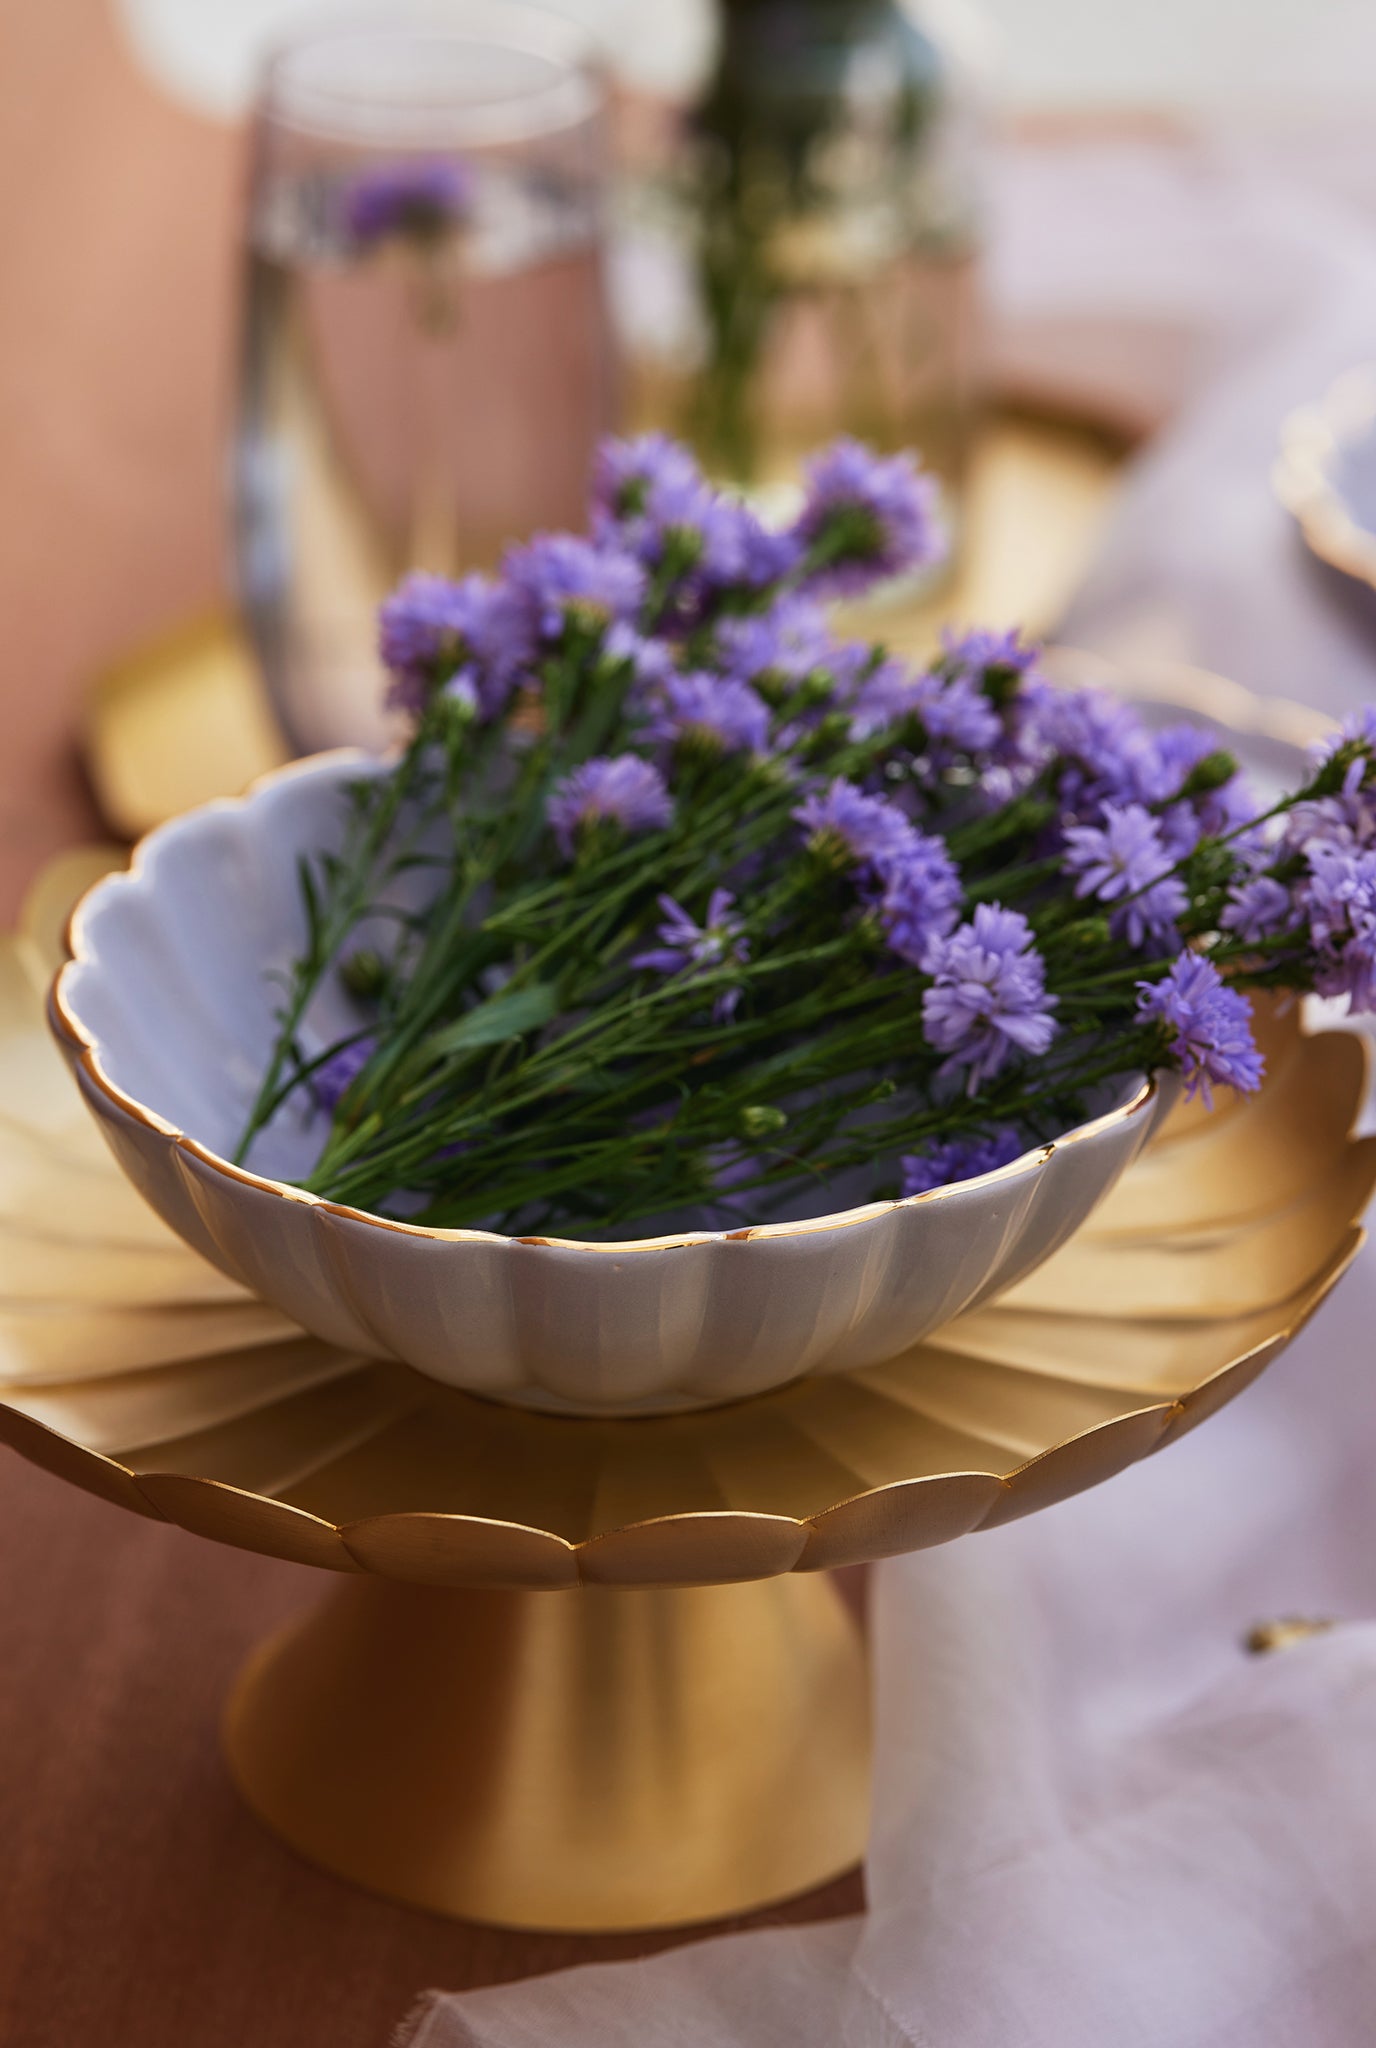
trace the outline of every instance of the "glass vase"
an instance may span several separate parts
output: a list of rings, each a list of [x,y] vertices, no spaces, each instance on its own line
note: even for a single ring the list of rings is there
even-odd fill
[[[695,95],[657,134],[641,120],[639,160],[626,192],[619,300],[634,373],[633,408],[640,421],[687,434],[715,475],[782,502],[795,484],[801,459],[817,443],[845,431],[884,449],[915,447],[941,480],[951,523],[956,519],[979,397],[978,262],[981,226],[982,99],[963,54],[935,30],[919,0],[724,0],[714,57]]]
[[[507,540],[581,521],[595,444],[615,419],[613,342],[604,274],[605,117],[603,88],[581,30],[512,0],[453,0],[441,9],[390,9],[313,28],[279,50],[266,68],[257,112],[248,213],[244,333],[234,461],[234,516],[239,592],[276,712],[295,748],[385,743],[384,681],[375,646],[377,604],[407,569],[451,575],[493,564]]]

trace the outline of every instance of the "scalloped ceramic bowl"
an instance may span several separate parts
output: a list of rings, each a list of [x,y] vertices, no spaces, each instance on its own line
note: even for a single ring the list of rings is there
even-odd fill
[[[342,784],[367,769],[366,756],[330,754],[266,777],[244,799],[214,802],[161,827],[140,845],[129,873],[106,878],[83,899],[71,922],[72,955],[52,988],[51,1021],[84,1096],[125,1172],[168,1224],[215,1265],[321,1337],[364,1354],[395,1357],[444,1382],[512,1402],[569,1412],[648,1413],[706,1405],[762,1392],[803,1375],[861,1369],[898,1355],[958,1314],[1013,1284],[1061,1246],[1111,1187],[1148,1138],[1168,1091],[1141,1076],[1125,1082],[1102,1115],[1000,1170],[958,1186],[800,1221],[607,1244],[417,1227],[321,1201],[286,1183],[308,1170],[323,1133],[286,1111],[258,1139],[252,1172],[228,1163],[266,1059],[274,1025],[268,971],[286,964],[304,939],[296,856],[338,842]],[[324,1044],[347,1028],[347,997],[328,995],[308,1022]]]

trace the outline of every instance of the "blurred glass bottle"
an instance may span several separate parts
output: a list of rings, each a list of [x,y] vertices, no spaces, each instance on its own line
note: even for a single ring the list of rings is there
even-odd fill
[[[885,448],[916,447],[941,479],[955,527],[979,393],[978,256],[981,230],[982,100],[965,39],[952,34],[923,0],[722,0],[715,53],[697,92],[656,135],[643,121],[631,145],[638,169],[625,196],[619,299],[633,370],[636,420],[688,434],[713,473],[767,494],[785,492],[812,446],[843,431]]]
[[[375,608],[403,572],[417,567],[450,576],[493,563],[507,540],[582,521],[595,444],[615,422],[614,348],[604,273],[605,93],[586,36],[566,21],[510,0],[421,1],[309,25],[268,63],[257,108],[247,230],[244,342],[235,442],[235,538],[240,596],[277,714],[297,748],[386,740]]]

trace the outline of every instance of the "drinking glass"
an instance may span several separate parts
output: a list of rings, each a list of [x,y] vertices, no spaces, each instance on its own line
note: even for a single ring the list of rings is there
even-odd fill
[[[452,575],[491,565],[511,538],[581,521],[594,445],[612,421],[616,379],[604,272],[605,92],[586,37],[573,23],[512,0],[453,0],[441,9],[392,8],[316,26],[278,48],[265,68],[253,132],[243,339],[233,467],[234,526],[239,594],[278,718],[299,752],[347,741],[380,746],[389,736],[375,625],[377,604],[408,568]]]

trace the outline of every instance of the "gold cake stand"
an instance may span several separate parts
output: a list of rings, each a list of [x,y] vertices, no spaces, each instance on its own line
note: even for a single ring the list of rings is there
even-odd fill
[[[1243,1389],[1300,1329],[1354,1255],[1376,1174],[1376,1144],[1350,1135],[1364,1084],[1364,1047],[1353,1035],[1303,1036],[1295,1013],[1263,1020],[1270,1073],[1256,1100],[1181,1110],[1073,1243],[1011,1293],[883,1368],[806,1383],[710,1412],[650,1420],[579,1421],[501,1407],[310,1338],[202,1262],[148,1211],[109,1159],[43,1028],[42,999],[72,896],[112,858],[98,849],[59,862],[0,955],[0,1435],[25,1457],[103,1498],[218,1541],[329,1569],[339,1585],[304,1623],[257,1652],[226,1714],[228,1760],[250,1805],[304,1855],[381,1893],[449,1914],[526,1927],[589,1930],[656,1927],[739,1912],[815,1886],[859,1859],[867,1822],[868,1713],[861,1645],[829,1571],[944,1541],[1045,1508],[1170,1443]]]

